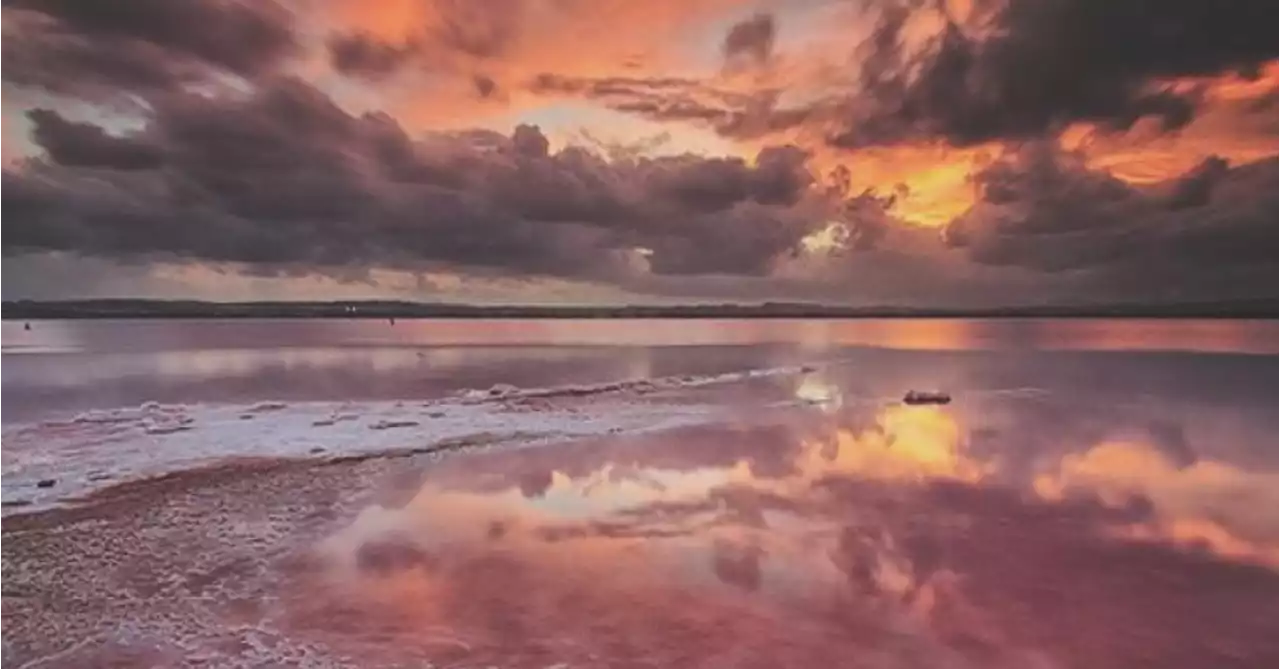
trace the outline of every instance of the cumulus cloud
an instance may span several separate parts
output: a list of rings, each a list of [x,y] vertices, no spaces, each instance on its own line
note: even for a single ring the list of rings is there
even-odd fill
[[[372,268],[409,272],[446,270],[491,277],[554,277],[650,295],[934,303],[1052,300],[1104,291],[1113,297],[1270,295],[1276,168],[1274,154],[1274,43],[1264,29],[1271,8],[1255,0],[1214,5],[1195,2],[981,1],[956,16],[935,2],[871,3],[863,14],[822,13],[822,30],[843,38],[811,48],[778,42],[779,21],[810,26],[809,9],[757,5],[749,16],[719,0],[658,0],[642,3],[432,0],[370,9],[363,3],[123,0],[107,10],[92,2],[17,0],[4,4],[3,77],[25,142],[5,168],[3,201],[12,215],[4,255],[90,256],[106,262],[210,263],[262,274],[353,276]],[[582,104],[635,116],[613,144],[579,132],[594,149],[561,145]],[[710,61],[686,68],[684,48],[670,49],[671,25],[702,29]],[[750,158],[671,154],[688,136]],[[1061,149],[1064,128],[1094,129],[1080,156]],[[477,110],[505,114],[493,129],[431,130],[495,122],[468,117]],[[945,232],[906,227],[902,218],[927,210],[922,222],[946,222]],[[1149,159],[1175,163],[1153,178],[1134,166]],[[1096,161],[1105,151],[1128,155],[1127,161]],[[959,217],[969,195],[965,175],[977,200]],[[527,119],[545,119],[551,138]],[[540,107],[556,97],[575,104]]]
[[[908,49],[904,33],[914,13],[905,5],[891,5],[883,11],[873,35],[862,47],[859,91],[849,103],[851,109],[845,127],[829,136],[833,145],[852,148],[896,143],[916,139],[944,139],[957,146],[993,140],[1038,138],[1078,120],[1124,130],[1143,117],[1156,117],[1166,129],[1180,128],[1192,120],[1200,105],[1200,89],[1175,86],[1176,79],[1235,74],[1257,77],[1263,65],[1277,58],[1277,46],[1268,26],[1274,7],[1262,0],[1207,3],[1196,0],[1091,2],[1076,0],[1047,0],[1039,2],[978,2],[964,23],[947,16],[942,31],[917,50]]]
[[[979,202],[949,224],[945,232],[948,244],[965,249],[973,260],[985,264],[1018,266],[1041,271],[1093,270],[1108,278],[1162,284],[1166,289],[1202,291],[1206,288],[1238,294],[1263,295],[1277,269],[1275,216],[1277,209],[1277,161],[1274,157],[1232,168],[1215,156],[1175,180],[1140,188],[1128,185],[1105,172],[1087,168],[1081,156],[1070,154],[1049,143],[1031,143],[1010,152],[972,176],[979,193]]]
[[[63,165],[79,167],[100,167],[124,170],[148,169],[158,167],[161,159],[158,149],[147,142],[133,138],[111,136],[99,127],[91,124],[68,121],[54,111],[46,109],[33,109],[26,114],[33,125],[33,139],[56,162]]]
[[[67,251],[112,257],[163,254],[198,260],[243,262],[268,267],[307,264],[342,266],[356,264],[413,268],[434,263],[545,275],[606,277],[635,271],[639,248],[647,270],[660,274],[768,274],[776,258],[788,253],[838,205],[812,186],[804,152],[792,147],[766,147],[752,164],[737,158],[668,157],[610,161],[575,146],[554,153],[538,127],[522,125],[510,137],[487,131],[431,135],[415,141],[388,115],[349,115],[318,90],[297,79],[278,79],[242,99],[174,94],[154,100],[154,114],[144,130],[116,137],[91,124],[70,122],[49,109],[31,113],[47,157],[4,172],[4,204],[14,215],[4,242],[6,252]]]
[[[73,0],[37,1],[19,0],[4,3],[3,77],[6,82],[80,96],[117,97],[124,93],[173,89],[184,84],[207,81],[220,74],[252,78],[272,68],[298,48],[291,12],[270,0],[259,2],[128,0],[106,4]]]
[[[1266,26],[1272,7],[1261,0],[1241,0],[1221,6],[1190,0],[1156,3],[1128,0],[1099,4],[1081,0],[976,2],[966,16],[956,17],[928,2],[872,3],[862,17],[873,22],[868,37],[831,56],[819,75],[799,81],[773,78],[751,84],[714,77],[689,78],[542,75],[529,88],[539,94],[584,97],[621,111],[661,121],[681,121],[705,126],[728,138],[750,139],[798,130],[819,134],[831,148],[846,150],[940,141],[960,148],[995,141],[1024,141],[1054,135],[1074,123],[1089,123],[1107,130],[1128,130],[1143,118],[1155,119],[1165,131],[1181,130],[1212,105],[1206,98],[1208,80],[1230,74],[1255,80],[1279,52]],[[762,13],[733,24],[720,45],[728,65],[759,64],[774,58],[776,30],[773,15]],[[1236,109],[1237,116],[1266,116],[1274,91]]]

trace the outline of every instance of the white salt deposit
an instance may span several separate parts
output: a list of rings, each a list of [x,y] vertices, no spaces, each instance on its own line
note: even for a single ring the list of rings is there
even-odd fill
[[[124,480],[149,477],[202,466],[237,457],[330,457],[400,451],[479,434],[522,441],[663,429],[715,419],[722,409],[677,395],[637,402],[638,396],[805,372],[799,367],[781,367],[703,376],[675,376],[567,386],[523,388],[501,383],[488,389],[464,391],[459,397],[414,404],[402,401],[286,403],[266,400],[249,405],[170,405],[151,400],[136,407],[87,411],[68,420],[6,426],[3,435],[3,489],[0,495],[8,512],[56,505]],[[53,479],[55,485],[40,488],[37,482]]]

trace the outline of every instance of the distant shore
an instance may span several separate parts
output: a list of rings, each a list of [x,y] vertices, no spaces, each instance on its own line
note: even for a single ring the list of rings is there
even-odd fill
[[[78,319],[227,319],[248,318],[489,319],[754,319],[801,318],[820,319],[865,318],[1190,318],[1277,319],[1277,299],[1267,299],[1196,303],[1071,305],[1034,305],[971,309],[921,308],[883,306],[851,307],[796,303],[720,304],[656,306],[627,305],[611,306],[500,306],[382,301],[305,302],[221,302],[118,299],[51,301],[4,301],[0,315],[5,320]]]

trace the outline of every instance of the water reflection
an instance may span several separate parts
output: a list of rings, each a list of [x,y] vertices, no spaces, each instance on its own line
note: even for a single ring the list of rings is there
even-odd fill
[[[1039,370],[1026,366],[1026,358],[1049,357],[1048,351],[1212,351],[1274,355],[1277,338],[1275,321],[1099,321],[870,319],[866,320],[502,321],[400,321],[393,328],[384,321],[41,321],[28,332],[17,322],[3,322],[4,408],[12,422],[159,400],[169,402],[250,402],[266,399],[313,400],[409,399],[440,395],[461,388],[503,383],[539,386],[682,374],[714,374],[748,368],[841,358],[860,365],[875,365],[922,387],[953,387],[974,359],[994,372],[1034,377]],[[830,405],[835,398],[814,396],[812,402]],[[1068,356],[1107,354],[1054,353],[1061,362]],[[1079,367],[1080,372],[1098,373],[1096,364]]]
[[[1149,444],[1128,442],[1105,442],[1082,453],[1065,456],[1056,469],[1036,477],[1033,488],[1045,499],[1060,500],[1069,495],[1085,493],[1114,506],[1139,501],[1150,506],[1150,518],[1123,530],[1132,536],[1202,545],[1222,555],[1277,565],[1276,530],[1280,483],[1275,472],[1247,471],[1224,462],[1204,459],[1181,466]]]
[[[290,620],[297,630],[364,645],[375,627],[381,650],[473,665],[710,666],[831,666],[870,656],[875,666],[1259,666],[1275,658],[1277,506],[1275,467],[1247,470],[1192,439],[1181,459],[1158,442],[1098,440],[1058,443],[1028,458],[1015,456],[1031,442],[993,437],[994,426],[1037,419],[1036,403],[1008,399],[935,407],[845,405],[831,409],[829,399],[841,396],[828,380],[799,386],[796,394],[825,401],[751,423],[458,458],[436,465],[403,503],[372,506],[318,549],[322,567],[300,578]],[[1055,407],[1090,428],[1058,435],[1139,433],[1130,424],[1107,422],[1109,414],[1085,403]],[[1211,407],[1182,417],[1215,423]]]

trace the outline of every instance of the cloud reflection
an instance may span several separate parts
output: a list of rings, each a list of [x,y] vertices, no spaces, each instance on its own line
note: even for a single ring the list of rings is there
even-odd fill
[[[1036,477],[1033,483],[1036,492],[1047,499],[1058,500],[1073,494],[1092,494],[1111,505],[1130,504],[1136,498],[1152,505],[1154,517],[1148,522],[1125,528],[1131,536],[1200,545],[1226,556],[1256,560],[1275,566],[1277,562],[1277,518],[1279,478],[1275,472],[1249,472],[1223,462],[1203,459],[1181,467],[1163,452],[1148,444],[1128,442],[1105,442],[1081,454],[1069,454],[1062,459],[1055,470]]]
[[[833,475],[845,475],[871,479],[917,481],[940,478],[975,482],[981,478],[990,467],[973,459],[966,453],[961,428],[952,414],[940,407],[893,405],[880,410],[871,427],[838,427],[829,436],[803,442],[795,464],[802,477],[810,481]]]
[[[1230,657],[1252,661],[1275,655],[1268,629],[1276,614],[1267,594],[1276,584],[1276,476],[1207,459],[1178,463],[1152,444],[1110,441],[1069,451],[1028,479],[1010,478],[997,455],[970,449],[971,409],[888,405],[872,412],[803,409],[781,429],[734,426],[480,456],[436,469],[408,503],[398,508],[371,507],[320,547],[325,567],[299,589],[307,601],[294,606],[294,625],[328,630],[351,607],[397,631],[392,648],[415,648],[433,659],[466,646],[468,658],[525,667],[603,657],[689,666],[715,666],[731,648],[750,648],[769,666],[824,666],[859,653],[885,657],[884,666],[952,664],[956,666],[1130,666],[1142,659],[1166,666],[1201,666]],[[1115,635],[1125,624],[1147,642],[1126,643]],[[1185,627],[1208,613],[1219,617]]]

